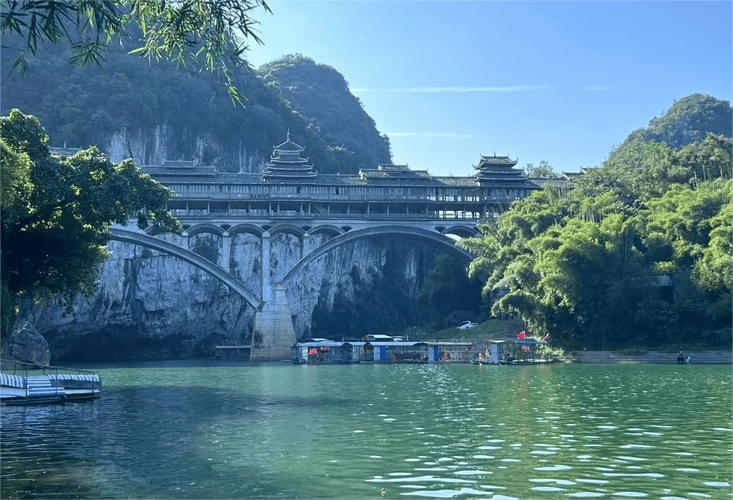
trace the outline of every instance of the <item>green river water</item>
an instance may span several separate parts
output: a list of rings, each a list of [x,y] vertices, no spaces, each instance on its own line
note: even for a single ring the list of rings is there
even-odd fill
[[[383,498],[567,499],[571,498],[733,499],[733,410],[731,365],[556,365],[532,366],[422,365],[255,365],[197,361],[94,366],[103,381],[102,397],[96,401],[45,406],[5,407],[0,414],[0,498]]]

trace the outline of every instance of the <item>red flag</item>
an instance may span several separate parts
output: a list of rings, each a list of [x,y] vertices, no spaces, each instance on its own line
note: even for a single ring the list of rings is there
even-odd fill
[[[550,334],[548,334],[544,336],[542,340],[543,342],[547,342],[550,337]]]
[[[520,339],[524,339],[526,335],[525,332],[526,331],[523,331],[518,334],[517,333],[517,338]]]

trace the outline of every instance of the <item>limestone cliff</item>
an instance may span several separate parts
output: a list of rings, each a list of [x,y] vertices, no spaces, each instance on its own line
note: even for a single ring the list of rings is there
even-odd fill
[[[48,341],[53,362],[198,357],[212,355],[215,344],[250,344],[255,310],[251,306],[210,275],[174,257],[134,245],[112,242],[110,246],[111,256],[100,272],[98,293],[92,297],[77,297],[73,313],[67,315],[58,304],[48,303],[38,307],[29,306],[22,312],[19,322],[29,320]],[[418,242],[393,238],[352,242],[323,255],[286,283],[296,337],[362,334],[417,323],[415,300],[421,281],[440,251]],[[254,291],[259,291],[262,267],[259,240],[251,235],[238,235],[233,239],[231,269]],[[271,241],[271,275],[279,281],[300,257],[299,239],[287,234],[276,234]],[[191,248],[213,261],[220,257],[211,250],[216,248],[215,235],[201,234],[190,242]],[[317,234],[310,244],[315,245],[329,237]]]
[[[391,163],[388,139],[377,131],[376,125],[349,90],[345,80],[335,69],[313,64],[303,64],[265,73],[266,77],[253,70],[237,69],[233,71],[237,87],[246,98],[244,105],[234,105],[224,85],[213,74],[180,68],[164,61],[152,65],[144,59],[129,55],[124,47],[113,46],[105,53],[106,63],[103,70],[95,65],[80,68],[69,63],[70,49],[62,44],[44,46],[37,56],[29,60],[29,76],[25,78],[12,70],[12,64],[24,42],[17,37],[3,34],[3,57],[0,61],[1,113],[6,115],[13,107],[35,116],[42,122],[49,136],[51,146],[86,147],[96,145],[115,161],[131,157],[140,165],[160,165],[166,160],[192,160],[199,164],[216,166],[218,170],[230,172],[260,172],[274,147],[290,131],[294,141],[306,147],[310,159],[321,173],[355,172],[360,168],[375,168],[378,163]],[[281,91],[277,78],[298,83],[297,91]]]

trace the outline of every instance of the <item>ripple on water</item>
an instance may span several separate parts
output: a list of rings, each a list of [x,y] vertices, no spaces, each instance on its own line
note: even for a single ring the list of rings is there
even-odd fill
[[[612,494],[615,496],[625,497],[630,498],[642,498],[647,496],[647,494],[639,492],[627,491],[621,491],[623,492],[617,492]]]
[[[541,471],[559,471],[568,470],[572,469],[572,467],[565,465],[557,464],[555,465],[543,467],[538,467],[534,468],[534,470]]]
[[[567,495],[568,497],[577,498],[600,498],[605,496],[605,494],[604,493],[594,492],[578,492],[574,493],[571,493]]]
[[[567,486],[575,485],[577,482],[567,480],[548,478],[532,478],[528,481],[536,483],[555,483],[556,485]]]
[[[603,472],[603,476],[614,477],[639,477],[658,478],[662,478],[666,476],[664,474],[656,473],[625,473],[607,472]]]
[[[428,475],[426,476],[417,476],[394,478],[387,479],[376,476],[372,479],[364,480],[367,482],[371,482],[384,483],[388,482],[392,483],[409,482],[409,483],[416,482],[416,483],[423,482],[469,484],[475,483],[475,481],[453,478],[438,477],[433,475]]]
[[[544,492],[553,492],[568,491],[564,488],[562,488],[550,486],[540,486],[536,487],[532,487],[531,489],[535,491]]]
[[[731,486],[728,482],[724,482],[712,481],[710,482],[706,482],[702,483],[707,486],[719,488],[727,488]]]
[[[479,475],[490,475],[494,473],[490,471],[478,470],[461,470],[452,472],[456,475],[464,476]]]

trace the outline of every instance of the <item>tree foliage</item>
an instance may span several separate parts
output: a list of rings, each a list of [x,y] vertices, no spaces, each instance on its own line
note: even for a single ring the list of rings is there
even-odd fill
[[[2,333],[11,326],[17,302],[22,297],[44,298],[62,294],[69,300],[75,293],[93,293],[98,268],[107,256],[105,247],[110,237],[108,230],[111,223],[127,224],[130,218],[137,218],[138,227],[144,228],[151,224],[174,230],[178,228],[178,223],[166,206],[174,193],[158,183],[128,159],[115,165],[95,147],[90,147],[65,160],[52,156],[47,145],[48,137],[37,119],[16,109],[1,120],[0,131],[2,150],[2,224]]]
[[[532,163],[527,163],[522,169],[524,173],[527,177],[534,178],[559,178],[560,174],[554,170],[554,167],[548,162],[543,160],[536,166]]]
[[[310,128],[318,133],[333,156],[333,162],[339,165],[342,172],[355,172],[361,169],[375,169],[379,163],[391,163],[390,143],[387,136],[378,134],[374,120],[364,111],[361,101],[350,93],[348,84],[342,75],[332,67],[318,63],[297,53],[266,64],[258,69],[258,73],[265,81],[279,89],[282,96],[304,117]]]
[[[416,300],[417,304],[424,312],[427,319],[439,327],[443,326],[443,319],[449,317],[456,311],[462,311],[471,317],[466,319],[476,319],[481,304],[479,291],[481,287],[480,279],[469,279],[466,270],[466,263],[457,257],[447,254],[441,254],[435,260],[435,265],[427,274],[423,282]],[[456,321],[456,325],[461,321]]]
[[[632,142],[662,143],[672,148],[678,149],[695,142],[702,142],[710,133],[730,137],[733,126],[733,114],[730,103],[707,94],[695,93],[674,102],[672,106],[661,116],[651,120],[648,127],[639,129],[631,133],[618,149],[622,149],[626,145]]]
[[[471,275],[488,274],[483,290],[485,298],[504,285],[509,291],[492,304],[493,313],[519,313],[534,334],[549,334],[556,345],[572,348],[594,348],[681,343],[731,345],[731,282],[733,278],[731,231],[733,184],[731,177],[732,138],[710,133],[677,149],[662,142],[648,142],[637,137],[616,150],[601,168],[586,173],[575,189],[564,193],[549,186],[514,205],[497,220],[482,226],[482,237],[465,240],[460,244],[478,255],[470,266]],[[674,114],[677,122],[696,123],[689,116]],[[669,123],[667,116],[653,123]],[[687,135],[699,137],[695,130]]]
[[[264,0],[191,0],[169,1],[130,0],[80,1],[63,0],[45,1],[29,1],[3,0],[0,13],[0,29],[3,35],[14,33],[21,37],[20,53],[13,60],[13,68],[20,68],[25,74],[29,70],[27,58],[37,55],[40,43],[68,44],[72,49],[71,61],[84,65],[93,63],[101,66],[106,60],[104,55],[110,44],[137,38],[131,51],[154,60],[168,59],[183,67],[190,63],[209,71],[217,71],[225,76],[231,97],[241,101],[243,96],[234,87],[231,68],[245,66],[244,54],[249,38],[261,43],[254,28],[257,23],[250,14],[258,8],[271,12]]]
[[[306,147],[307,155],[320,173],[356,173],[360,162],[369,163],[369,168],[374,168],[372,161],[390,162],[389,152],[382,141],[368,139],[380,137],[371,119],[359,108],[363,116],[353,116],[353,127],[361,131],[356,137],[326,120],[321,128],[316,127],[307,113],[320,106],[317,95],[301,96],[307,109],[297,108],[282,95],[275,81],[270,86],[253,71],[243,68],[232,69],[241,92],[247,95],[247,107],[232,106],[226,90],[217,81],[215,76],[188,68],[176,71],[172,63],[165,61],[152,65],[139,58],[127,56],[125,47],[111,46],[106,53],[108,63],[103,71],[95,67],[78,68],[67,64],[68,47],[53,46],[29,62],[34,78],[23,78],[10,74],[12,58],[2,58],[2,96],[0,111],[6,115],[14,106],[37,116],[56,145],[83,146],[96,143],[103,150],[117,133],[151,142],[147,152],[154,151],[154,137],[164,131],[170,159],[195,159],[204,164],[215,164],[222,171],[259,169],[260,165],[242,165],[243,153],[249,158],[269,158],[273,145],[283,141],[289,128],[293,140]],[[334,77],[334,87],[322,89],[331,96],[329,102],[339,109],[356,98]],[[136,158],[137,163],[146,164],[150,158]],[[206,146],[200,149],[198,139],[206,139]],[[327,138],[321,129],[331,130]],[[317,71],[329,71],[318,66]]]

